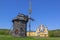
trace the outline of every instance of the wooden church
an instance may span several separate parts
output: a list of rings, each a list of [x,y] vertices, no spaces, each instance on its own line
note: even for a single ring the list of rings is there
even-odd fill
[[[44,37],[48,37],[48,28],[43,25],[40,25],[36,30],[36,31],[27,32],[27,36],[32,36]],[[30,35],[29,34],[30,32]]]

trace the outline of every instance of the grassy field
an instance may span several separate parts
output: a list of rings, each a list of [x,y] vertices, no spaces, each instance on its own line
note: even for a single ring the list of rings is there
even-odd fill
[[[13,37],[9,34],[9,30],[5,29],[0,29],[0,40],[60,40],[60,30],[53,30],[49,31],[49,36],[50,37],[46,38],[34,37]]]
[[[14,37],[6,35],[0,35],[0,40],[60,40],[60,37],[50,37],[46,38],[34,37]]]

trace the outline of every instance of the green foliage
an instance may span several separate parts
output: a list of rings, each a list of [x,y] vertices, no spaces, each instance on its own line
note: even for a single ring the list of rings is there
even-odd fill
[[[9,35],[9,30],[5,29],[0,29],[0,35]]]
[[[54,33],[54,37],[60,37],[60,31],[56,30]]]
[[[49,37],[60,37],[60,30],[52,30],[50,31],[49,32]]]

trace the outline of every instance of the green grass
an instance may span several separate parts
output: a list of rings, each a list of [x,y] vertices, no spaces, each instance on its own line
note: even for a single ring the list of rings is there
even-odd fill
[[[9,35],[0,35],[0,40],[60,40],[60,37],[50,37],[46,38],[34,37],[13,37]]]

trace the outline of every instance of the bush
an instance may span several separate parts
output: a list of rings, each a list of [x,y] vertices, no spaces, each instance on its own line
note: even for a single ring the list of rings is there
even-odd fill
[[[49,37],[60,37],[60,30],[51,30],[53,31],[49,31]]]
[[[4,29],[0,29],[0,35],[9,35],[9,30]]]

